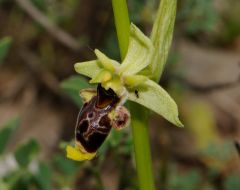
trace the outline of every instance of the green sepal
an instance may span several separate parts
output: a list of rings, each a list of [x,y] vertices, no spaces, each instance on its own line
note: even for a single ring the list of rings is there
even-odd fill
[[[80,74],[84,75],[90,78],[93,78],[102,70],[101,65],[98,60],[94,60],[92,61],[80,62],[75,64],[74,67],[76,72]]]
[[[178,110],[177,106],[175,102],[165,90],[156,83],[154,81],[147,79],[142,85],[137,88],[138,92],[138,96],[136,96],[135,92],[130,92],[128,97],[129,99],[130,100],[140,104],[144,106],[162,116],[167,120],[172,123],[176,125],[176,126],[183,127],[183,125],[179,119],[178,116]]]
[[[126,56],[123,62],[120,66],[119,73],[123,73],[125,75],[132,75],[137,73],[146,67],[151,63],[151,59],[153,55],[154,49],[153,45],[150,39],[146,36],[133,24],[131,24],[130,29],[130,35],[128,51]]]

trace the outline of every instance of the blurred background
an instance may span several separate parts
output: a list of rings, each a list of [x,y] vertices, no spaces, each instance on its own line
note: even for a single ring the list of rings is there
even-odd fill
[[[119,52],[113,20],[111,0],[0,0],[0,186],[0,190],[127,190],[138,190],[130,127],[120,132],[112,130],[111,134],[99,151],[99,156],[90,162],[76,162],[69,160],[65,157],[65,144],[74,138],[74,129],[77,115],[82,103],[78,93],[79,89],[89,87],[87,80],[74,72],[73,65],[77,62],[94,59],[93,49],[99,48],[110,57],[119,60]],[[179,106],[181,120],[185,123],[185,128],[181,129],[172,125],[159,116],[153,114],[150,120],[149,129],[151,143],[154,173],[157,186],[157,190],[240,190],[240,184],[240,4],[240,0],[178,0],[178,8],[172,49],[160,84],[166,88],[174,98]],[[131,20],[149,36],[159,0],[128,0],[129,10]]]

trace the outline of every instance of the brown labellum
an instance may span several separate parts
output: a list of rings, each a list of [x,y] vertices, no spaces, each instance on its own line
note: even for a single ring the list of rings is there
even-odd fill
[[[78,116],[75,133],[76,144],[80,146],[82,150],[89,153],[93,153],[97,151],[104,141],[108,135],[112,127],[121,128],[127,124],[129,120],[130,115],[127,110],[127,109],[122,106],[119,106],[120,99],[112,89],[106,90],[99,85],[98,84],[97,93],[90,98],[84,98],[90,100],[85,103],[80,112]],[[111,114],[115,117],[110,117]],[[89,89],[87,93],[91,92]]]

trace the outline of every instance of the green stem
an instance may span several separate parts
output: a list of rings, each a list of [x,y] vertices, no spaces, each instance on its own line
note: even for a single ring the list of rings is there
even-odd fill
[[[121,59],[123,60],[127,52],[128,48],[129,40],[130,26],[130,22],[128,14],[128,10],[126,0],[112,0],[112,5],[114,14],[115,24],[119,45],[121,55]]]
[[[155,190],[154,180],[152,168],[151,153],[149,140],[148,127],[148,120],[149,112],[143,107],[138,104],[134,103],[130,104],[131,117],[132,117],[131,121],[133,137],[135,156],[136,165],[137,169],[140,190]]]
[[[135,155],[136,165],[138,177],[139,182],[140,190],[155,190],[152,168],[151,154],[149,140],[147,124],[148,124],[148,113],[144,107],[134,103],[130,104],[131,117],[131,121],[133,137]],[[115,23],[121,55],[122,60],[123,60],[127,52],[129,40],[129,34],[130,24],[127,7],[126,0],[112,0],[112,4],[114,13]]]

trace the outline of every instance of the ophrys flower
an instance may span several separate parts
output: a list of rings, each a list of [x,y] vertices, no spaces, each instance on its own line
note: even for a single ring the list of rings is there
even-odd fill
[[[95,83],[100,84],[104,88],[106,92],[110,92],[118,99],[117,103],[113,104],[111,113],[108,113],[109,117],[114,115],[119,117],[117,106],[122,106],[125,102],[127,100],[133,101],[140,104],[157,113],[172,123],[181,127],[183,126],[178,117],[178,109],[176,104],[166,91],[150,78],[154,78],[151,63],[156,62],[156,58],[154,54],[156,51],[151,40],[140,31],[135,25],[131,24],[130,29],[130,38],[128,51],[124,60],[121,64],[118,62],[109,58],[104,54],[98,50],[95,50],[97,60],[78,63],[74,65],[76,71],[81,74],[91,78],[90,83]],[[81,142],[80,145],[77,137],[75,149],[68,147],[67,149],[69,158],[70,157],[77,160],[91,159],[95,154],[96,148],[92,151],[82,151],[82,146],[85,148]],[[93,95],[87,100],[94,101]],[[113,118],[112,120],[109,125],[114,126]],[[78,155],[79,159],[74,156],[70,155]],[[99,92],[96,97],[101,96]],[[101,145],[103,141],[100,142],[98,147]],[[128,113],[126,109],[124,108],[125,112]]]

